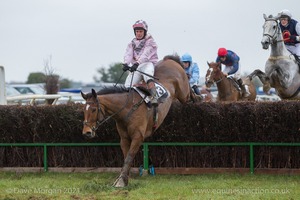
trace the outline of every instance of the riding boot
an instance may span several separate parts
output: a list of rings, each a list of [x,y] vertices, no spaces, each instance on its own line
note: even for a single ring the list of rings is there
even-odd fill
[[[192,87],[194,91],[196,93],[194,94],[201,95],[199,88],[195,85],[193,86]]]
[[[153,106],[157,106],[158,104],[158,102],[156,98],[156,89],[155,84],[153,80],[148,80],[147,82],[148,90],[151,95],[151,103]]]
[[[237,81],[242,91],[243,95],[243,97],[249,97],[250,95],[249,88],[244,85],[242,79],[238,79]]]

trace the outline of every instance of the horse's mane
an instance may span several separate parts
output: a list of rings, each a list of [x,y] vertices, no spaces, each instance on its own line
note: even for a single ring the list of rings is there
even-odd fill
[[[97,95],[99,95],[112,94],[117,93],[124,93],[129,91],[130,90],[123,85],[119,85],[117,86],[105,86],[97,92]],[[87,98],[89,98],[93,97],[92,93],[91,92],[86,94],[87,96]]]
[[[106,86],[101,89],[97,92],[97,95],[103,95],[107,94],[120,93],[128,92],[130,90],[123,85],[118,85],[116,86]]]
[[[174,61],[181,65],[182,69],[184,67],[182,62],[181,62],[180,58],[178,54],[173,54],[175,55],[166,55],[163,59],[164,61],[169,59]]]

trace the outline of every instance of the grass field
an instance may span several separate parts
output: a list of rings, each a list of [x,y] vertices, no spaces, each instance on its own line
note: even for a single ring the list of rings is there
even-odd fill
[[[300,176],[292,175],[248,175],[235,174],[193,175],[167,175],[143,176],[133,175],[130,179],[129,186],[123,189],[117,189],[111,186],[118,174],[114,173],[55,173],[51,172],[43,173],[16,173],[0,172],[0,199],[12,200],[13,199],[29,199],[33,200],[38,199],[84,199],[88,200],[97,199],[146,199],[144,200],[153,199],[295,199],[299,199],[300,195]]]

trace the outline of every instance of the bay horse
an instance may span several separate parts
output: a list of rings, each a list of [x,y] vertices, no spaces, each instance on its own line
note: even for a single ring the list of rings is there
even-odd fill
[[[204,88],[201,88],[200,92],[200,96],[199,94],[198,96],[190,86],[190,99],[193,103],[200,102],[212,102],[213,100],[213,96],[208,89]]]
[[[296,99],[300,99],[299,89],[300,85],[300,80],[299,67],[293,55],[286,49],[280,26],[278,20],[280,17],[280,13],[274,18],[271,14],[268,18],[264,13],[265,22],[263,26],[263,37],[261,42],[263,49],[268,49],[271,45],[271,50],[270,55],[265,65],[265,73],[258,69],[253,72],[248,76],[251,80],[254,76],[258,76],[263,84],[263,90],[267,94],[271,87],[275,88],[278,96],[282,99],[291,100]]]
[[[128,177],[133,160],[144,140],[148,137],[152,135],[155,130],[162,124],[169,110],[173,100],[177,99],[182,103],[186,103],[190,97],[190,92],[188,78],[180,63],[180,58],[177,56],[168,56],[167,58],[159,62],[155,67],[155,72],[154,76],[158,78],[158,82],[167,90],[168,96],[164,101],[157,106],[156,121],[154,114],[154,107],[150,108],[143,102],[143,98],[134,90],[123,87],[112,87],[101,90],[97,93],[93,88],[91,93],[85,94],[81,92],[82,97],[86,100],[84,111],[83,134],[91,138],[95,136],[95,132],[103,122],[111,118],[115,120],[118,133],[120,137],[120,143],[124,159],[124,163],[120,174],[112,186],[117,187],[124,187],[128,185]]]
[[[238,86],[236,82],[235,81],[231,79],[226,77],[221,70],[221,63],[219,62],[210,62],[212,63],[207,63],[209,67],[206,74],[205,79],[205,83],[208,88],[214,83],[216,83],[218,89],[218,93],[217,102],[222,101],[255,101],[256,97],[256,91],[254,86],[252,82],[248,80],[243,79],[244,84],[247,84],[249,88],[250,95],[247,97],[243,97],[241,92],[238,90]]]

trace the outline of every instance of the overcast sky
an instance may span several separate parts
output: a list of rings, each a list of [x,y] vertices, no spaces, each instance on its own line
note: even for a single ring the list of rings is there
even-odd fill
[[[264,65],[271,51],[262,49],[260,42],[262,38],[263,13],[275,15],[283,9],[289,9],[296,20],[300,20],[299,0],[211,0],[207,1],[199,0],[153,0],[149,1],[137,0],[8,0],[0,0],[0,65],[5,67],[6,82],[25,82],[29,74],[33,72],[44,72],[45,60],[51,59],[53,71],[64,78],[85,83],[92,83],[94,75],[99,76],[97,69],[101,67],[107,67],[114,63],[123,61],[123,56],[127,45],[134,37],[132,25],[137,19],[143,19],[148,23],[149,31],[157,42],[160,60],[166,55],[176,53],[181,55],[187,52],[191,54],[194,61],[198,63],[201,77],[205,76],[207,68],[206,61],[215,61],[219,47],[224,47],[234,51],[241,57],[242,73],[250,73],[256,69],[264,70]]]

